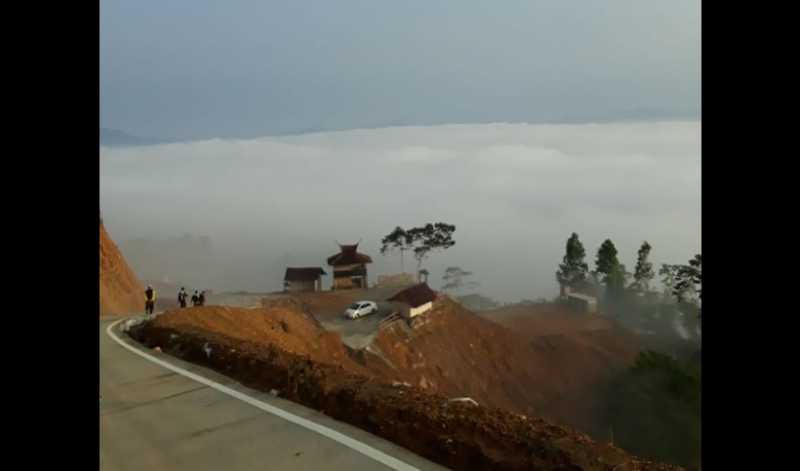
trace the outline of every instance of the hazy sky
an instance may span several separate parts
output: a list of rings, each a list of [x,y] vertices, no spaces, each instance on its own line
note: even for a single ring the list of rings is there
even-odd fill
[[[487,124],[403,127],[323,133],[244,140],[220,139],[128,148],[101,148],[101,207],[107,228],[118,243],[138,237],[167,238],[189,233],[210,236],[219,262],[198,262],[188,277],[170,272],[174,267],[162,268],[171,279],[214,289],[279,290],[285,266],[325,266],[325,258],[339,250],[334,242],[351,243],[361,239],[361,250],[374,258],[369,274],[374,282],[378,275],[401,271],[399,257],[379,255],[380,239],[397,225],[408,227],[440,221],[456,224],[455,247],[432,256],[423,266],[431,271],[431,286],[438,288],[446,266],[456,265],[475,272],[482,293],[507,301],[558,294],[554,273],[563,256],[566,239],[574,231],[581,236],[592,269],[597,249],[606,237],[614,240],[620,259],[632,272],[638,247],[644,239],[653,245],[652,262],[684,263],[701,249],[700,164],[700,121],[564,125]],[[406,270],[413,271],[414,265],[407,259]]]
[[[391,125],[484,122],[577,122],[656,118],[698,119],[700,111],[700,2],[696,0],[645,1],[637,0],[505,0],[497,2],[470,0],[348,0],[220,1],[198,0],[101,0],[101,125],[139,135],[183,139],[222,137],[252,137],[311,129],[340,129]]]

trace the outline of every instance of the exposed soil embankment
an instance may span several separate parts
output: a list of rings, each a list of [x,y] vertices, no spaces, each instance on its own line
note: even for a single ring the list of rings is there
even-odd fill
[[[232,339],[273,346],[288,353],[305,356],[313,361],[342,367],[349,371],[368,375],[367,370],[360,364],[353,360],[351,353],[341,340],[338,334],[324,330],[311,315],[301,309],[302,305],[290,299],[274,302],[269,309],[261,309],[215,306],[205,306],[174,310],[157,317],[151,324],[160,328],[172,329],[183,332],[198,332],[217,333]]]
[[[276,389],[281,396],[318,410],[338,420],[352,424],[400,445],[422,456],[455,470],[674,470],[678,468],[637,459],[612,446],[593,441],[587,436],[565,427],[556,426],[538,418],[526,417],[496,408],[448,401],[445,396],[429,393],[417,387],[394,386],[389,382],[371,375],[359,374],[346,360],[343,365],[322,362],[323,352],[310,346],[321,334],[313,323],[288,310],[251,310],[253,317],[248,324],[262,323],[262,331],[256,334],[237,329],[235,316],[248,314],[230,311],[224,322],[234,323],[228,331],[239,332],[236,336],[223,335],[204,329],[217,321],[209,308],[183,310],[179,313],[207,321],[181,322],[181,316],[171,312],[131,329],[132,336],[149,347],[158,347],[173,355],[220,371],[250,387],[264,391]],[[298,339],[309,334],[307,345]],[[247,340],[258,336],[258,341]],[[343,354],[350,353],[342,347]]]
[[[100,227],[100,280],[100,316],[124,314],[144,311],[144,288],[130,267],[101,222]]]
[[[525,319],[517,318],[514,322],[503,325],[473,313],[447,298],[442,298],[426,316],[424,325],[415,329],[407,329],[400,325],[385,329],[377,335],[370,349],[378,351],[390,365],[368,359],[367,365],[370,369],[429,390],[450,396],[469,396],[479,402],[521,413],[546,417],[583,429],[595,426],[592,388],[632,363],[638,349],[622,335],[601,322],[587,327],[581,318],[554,318],[548,329],[546,321],[528,331]]]
[[[641,343],[635,335],[612,320],[602,315],[577,313],[555,303],[530,306],[512,306],[481,312],[480,316],[512,331],[519,337],[524,338],[536,353],[535,355],[549,363],[558,365],[558,373],[548,376],[548,383],[561,383],[559,394],[549,394],[546,401],[538,403],[537,414],[576,427],[597,437],[610,437],[608,425],[603,418],[606,406],[603,402],[602,388],[617,373],[625,370],[631,365],[642,347]]]

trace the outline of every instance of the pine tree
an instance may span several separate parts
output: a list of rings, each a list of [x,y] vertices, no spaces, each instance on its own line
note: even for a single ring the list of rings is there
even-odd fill
[[[644,241],[638,252],[638,256],[634,274],[634,280],[633,287],[638,290],[643,291],[648,291],[650,287],[650,282],[655,276],[652,263],[648,259],[649,255],[652,248],[648,242]]]
[[[585,262],[585,250],[576,233],[572,233],[566,244],[566,253],[563,258],[563,262],[559,265],[559,269],[556,273],[556,277],[559,283],[563,286],[567,286],[571,288],[578,288],[586,281],[588,272],[588,266]]]
[[[619,268],[619,262],[617,256],[617,250],[610,239],[606,239],[598,250],[595,263],[596,267],[596,272],[605,275],[602,281],[607,283],[608,276],[613,274]]]
[[[606,286],[606,292],[610,299],[616,300],[621,298],[625,287],[626,271],[624,266],[620,264],[617,255],[617,250],[610,239],[606,239],[598,250],[595,263],[596,267],[595,271],[598,275],[603,274],[602,281]]]
[[[697,254],[693,259],[689,260],[689,265],[678,265],[675,278],[676,282],[672,292],[677,296],[680,301],[683,293],[690,292],[697,293],[698,298],[702,299],[702,262],[701,255]]]

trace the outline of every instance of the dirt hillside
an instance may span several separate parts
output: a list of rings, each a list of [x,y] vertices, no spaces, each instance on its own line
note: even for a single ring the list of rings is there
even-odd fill
[[[515,306],[480,312],[480,316],[513,331],[517,336],[525,339],[538,356],[546,357],[558,365],[558,373],[554,376],[566,386],[559,394],[549,397],[547,401],[539,404],[541,415],[556,421],[576,427],[597,437],[607,437],[609,432],[601,418],[605,407],[597,390],[616,372],[631,365],[643,344],[634,334],[610,319],[599,315],[578,314],[557,305],[548,304],[537,306]]]
[[[144,308],[144,288],[128,264],[101,222],[100,227],[100,316],[124,314],[135,312],[142,312]]]
[[[326,331],[319,326],[312,317],[301,310],[299,305],[290,302],[282,305],[273,306],[268,309],[218,306],[207,306],[173,310],[157,317],[153,322],[155,327],[187,331],[213,332],[224,335],[232,339],[275,346],[286,352],[307,357],[319,363],[341,366],[349,371],[368,375],[367,370],[351,358],[351,354],[336,333]]]
[[[573,315],[569,312],[506,308],[478,315],[445,297],[436,302],[434,309],[424,315],[422,325],[412,328],[401,321],[384,325],[365,349],[354,351],[343,345],[337,333],[325,331],[315,316],[319,312],[347,302],[343,293],[306,293],[301,296],[282,296],[264,300],[264,309],[209,307],[170,312],[156,319],[156,326],[184,331],[193,328],[251,342],[275,345],[288,352],[309,356],[313,361],[340,366],[351,372],[412,385],[426,391],[452,397],[469,397],[483,404],[522,414],[540,416],[581,429],[598,437],[605,437],[604,425],[598,418],[602,407],[594,390],[614,373],[630,365],[639,349],[634,338],[605,318]]]
[[[598,442],[579,432],[544,420],[481,404],[448,401],[450,396],[432,393],[430,387],[406,386],[370,373],[360,374],[359,357],[368,365],[377,359],[347,350],[335,335],[324,332],[307,312],[301,312],[302,305],[284,304],[259,309],[208,307],[171,311],[131,330],[131,335],[149,347],[213,368],[251,387],[267,391],[316,409],[336,419],[350,423],[455,470],[595,470],[600,471],[675,470],[679,468],[638,459],[606,443]],[[436,326],[451,316],[468,315],[474,318],[463,322],[487,327],[486,340],[477,344],[494,352],[494,347],[483,345],[498,340],[508,340],[502,327],[468,313],[456,313],[443,310],[440,314],[441,322],[431,322],[428,336],[437,335]],[[515,340],[512,346],[498,348],[500,353],[515,352],[526,344]],[[479,347],[455,354],[468,364],[474,355],[467,352]],[[465,367],[457,366],[456,371],[462,375]],[[475,390],[485,389],[480,383]]]
[[[590,410],[583,410],[583,396],[618,369],[624,368],[632,362],[638,350],[635,345],[605,325],[594,325],[594,330],[581,330],[581,323],[571,319],[552,319],[551,325],[528,326],[519,320],[503,325],[473,313],[444,297],[428,315],[427,323],[416,329],[408,329],[399,323],[383,330],[376,337],[372,345],[387,362],[370,361],[366,365],[377,372],[434,392],[451,396],[468,396],[481,403],[521,413],[550,417],[571,425],[586,426],[591,423]],[[576,405],[570,398],[581,398]]]

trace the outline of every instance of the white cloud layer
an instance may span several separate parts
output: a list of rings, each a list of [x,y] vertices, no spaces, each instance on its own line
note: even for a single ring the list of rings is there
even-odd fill
[[[380,256],[379,240],[397,225],[407,227],[440,220],[457,225],[455,247],[433,256],[424,264],[431,272],[431,285],[438,286],[445,268],[453,264],[474,271],[482,293],[507,301],[556,295],[555,271],[570,232],[578,232],[585,246],[591,267],[599,244],[607,237],[615,241],[622,262],[632,271],[638,247],[645,238],[653,245],[653,262],[683,263],[700,250],[700,122],[663,122],[653,123],[558,125],[498,124],[384,128],[245,140],[214,140],[129,148],[101,148],[101,207],[108,228],[118,241],[139,237],[164,238],[188,233],[209,235],[228,265],[197,267],[197,278],[217,289],[278,289],[285,265],[325,265],[324,257],[336,252],[335,240],[345,243],[362,239],[361,249],[372,256],[371,277],[400,270],[399,256]],[[175,279],[167,267],[157,267]],[[406,259],[406,270],[414,266]]]

